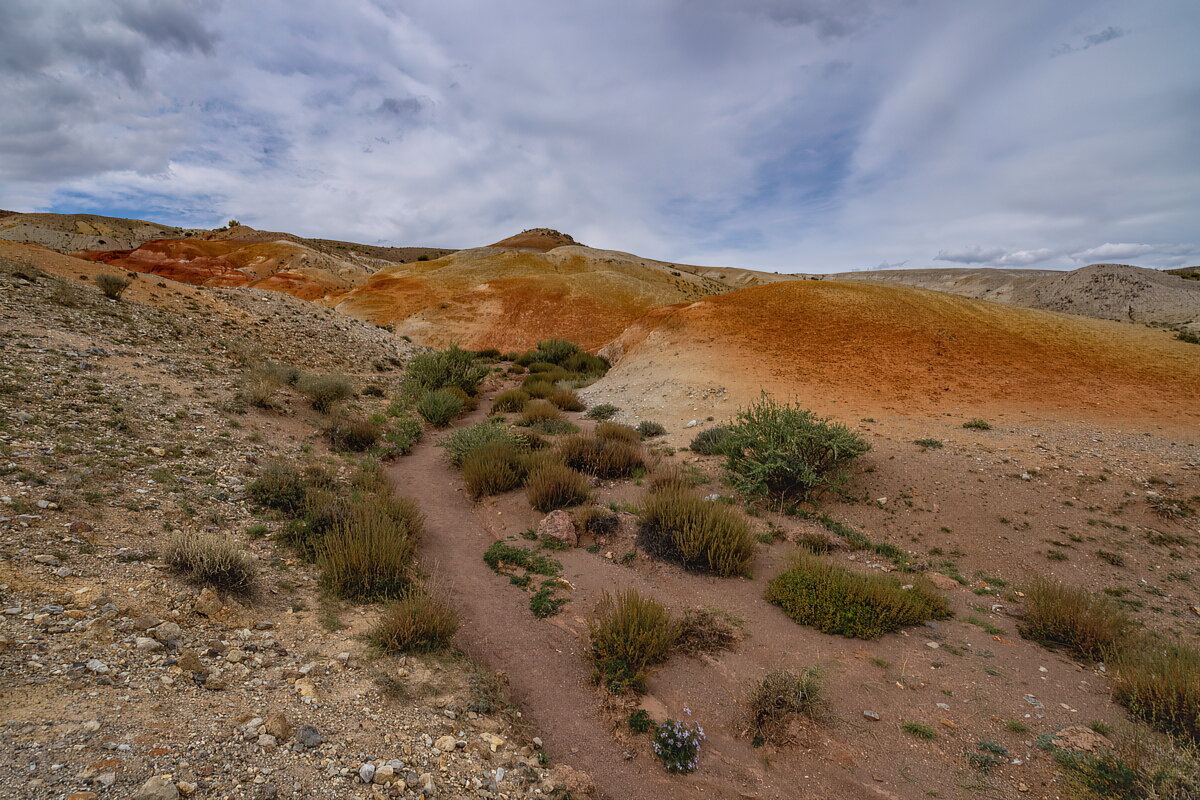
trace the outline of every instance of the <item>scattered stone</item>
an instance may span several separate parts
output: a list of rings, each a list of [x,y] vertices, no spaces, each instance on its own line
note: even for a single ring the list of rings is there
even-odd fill
[[[107,665],[97,659],[93,658],[86,663],[86,669],[91,672],[98,674],[108,673],[109,669]]]
[[[193,607],[196,612],[204,616],[212,618],[218,616],[225,607],[213,589],[206,587],[201,592],[194,602]]]
[[[863,710],[862,715],[866,718],[875,721],[881,721],[881,715],[877,712],[869,710]]]
[[[138,651],[145,652],[155,652],[164,649],[164,645],[155,639],[147,637],[136,637],[135,646]]]
[[[320,746],[323,741],[322,736],[316,727],[310,724],[303,724],[296,731],[296,738],[299,743],[308,748],[314,748]]]
[[[201,661],[197,653],[191,649],[185,649],[180,654],[177,661],[177,664],[181,670],[195,674],[202,674],[208,672]]]
[[[376,768],[374,764],[366,763],[359,767],[358,775],[362,783],[367,784],[371,784],[376,772]]]
[[[161,624],[154,628],[151,632],[155,639],[161,642],[165,643],[179,640],[182,635],[182,629],[178,624],[171,622],[167,622]]]

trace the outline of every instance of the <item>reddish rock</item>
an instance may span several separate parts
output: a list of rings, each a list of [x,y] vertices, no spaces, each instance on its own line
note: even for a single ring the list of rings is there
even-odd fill
[[[578,541],[574,523],[569,513],[562,510],[556,510],[549,513],[538,525],[537,531],[538,537],[546,537],[563,543],[571,547],[575,546]]]

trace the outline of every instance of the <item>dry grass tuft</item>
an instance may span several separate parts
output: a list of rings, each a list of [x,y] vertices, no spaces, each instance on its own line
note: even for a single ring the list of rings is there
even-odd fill
[[[604,479],[610,479],[627,477],[637,470],[645,467],[645,460],[638,440],[630,441],[611,438],[607,439],[595,438],[580,435],[564,439],[559,446],[559,452],[568,466]]]
[[[547,398],[551,403],[564,411],[578,412],[584,410],[586,406],[576,393],[569,389],[557,388]]]
[[[458,616],[453,607],[417,588],[413,587],[405,591],[398,600],[389,605],[367,634],[370,643],[389,653],[429,652],[446,649],[458,628]]]
[[[1131,620],[1112,600],[1092,595],[1084,589],[1069,586],[1047,578],[1038,577],[1026,588],[1025,621],[1019,626],[1022,636],[1048,645],[1061,647],[1088,661],[1101,661],[1115,653],[1131,629]]]
[[[756,744],[769,743],[782,746],[791,740],[789,733],[791,719],[797,714],[803,714],[812,719],[819,719],[824,710],[825,704],[821,682],[821,673],[818,669],[810,667],[797,672],[789,671],[776,671],[768,674],[753,686],[748,702],[749,710],[749,733]]]
[[[497,440],[488,442],[470,451],[464,459],[461,468],[462,478],[469,494],[474,499],[510,491],[522,485],[528,472],[527,454],[510,441]]]
[[[163,554],[166,563],[195,582],[225,591],[244,594],[252,589],[256,572],[255,561],[252,555],[238,547],[229,536],[221,534],[185,534],[175,534],[168,543]]]
[[[704,499],[690,489],[671,485],[647,493],[640,511],[641,523],[637,542],[640,547],[652,556],[678,562],[689,568],[708,571],[720,576],[749,575],[755,551],[755,541],[745,520],[731,507]]]
[[[588,622],[590,638],[590,655],[595,663],[597,680],[615,693],[644,691],[648,669],[667,660],[675,646],[678,630],[667,609],[662,603],[630,589],[614,596],[606,593],[593,616]]]
[[[323,413],[327,413],[338,403],[352,396],[353,388],[348,378],[338,375],[303,375],[297,380],[296,385],[297,390],[308,398],[311,406],[316,410]]]
[[[393,499],[390,508],[375,504],[352,506],[344,517],[336,521],[317,547],[317,562],[323,570],[322,582],[324,587],[339,597],[360,601],[386,600],[400,597],[409,586],[412,578],[412,565],[417,543],[423,527],[423,519],[415,503],[406,499]]]
[[[537,510],[547,512],[588,502],[591,494],[589,482],[582,474],[563,465],[551,462],[533,469],[528,476],[526,487],[527,498],[531,506]]]
[[[1200,649],[1182,644],[1166,644],[1144,641],[1131,642],[1114,660],[1115,674],[1113,682],[1113,698],[1135,715],[1159,731],[1186,738],[1200,745]]]
[[[697,655],[731,649],[745,637],[744,621],[733,615],[717,609],[705,607],[687,610],[679,621],[678,628],[677,648],[687,655]]]
[[[548,421],[560,421],[565,419],[562,411],[547,400],[535,399],[527,403],[518,419],[516,424],[523,426],[529,426]]]
[[[498,393],[493,399],[493,404],[492,409],[496,412],[521,412],[532,397],[529,393],[520,389],[513,389]]]

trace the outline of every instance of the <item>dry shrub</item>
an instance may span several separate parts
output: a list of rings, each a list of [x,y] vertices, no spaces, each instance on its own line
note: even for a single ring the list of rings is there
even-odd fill
[[[460,388],[456,387],[447,387],[442,390],[448,392],[458,398],[462,404],[463,411],[468,412],[475,410],[478,406],[478,398],[469,394]]]
[[[565,466],[561,456],[557,451],[550,449],[536,449],[523,453],[523,459],[525,470],[527,475],[543,467],[554,466]]]
[[[331,421],[325,432],[333,448],[346,451],[363,452],[374,446],[380,435],[380,430],[379,426],[367,418],[357,415],[346,415],[337,417]]]
[[[372,644],[389,653],[428,652],[442,650],[448,646],[458,627],[458,615],[453,607],[415,587],[410,587],[398,599],[388,606],[366,635]]]
[[[102,273],[96,277],[95,282],[97,286],[102,292],[107,297],[114,300],[119,300],[124,291],[131,285],[132,281],[127,277],[109,273]]]
[[[688,655],[697,655],[731,649],[744,638],[744,622],[740,618],[720,610],[707,607],[688,609],[679,621],[677,645],[679,650]]]
[[[574,436],[560,442],[559,451],[567,465],[584,472],[606,479],[626,477],[646,464],[639,444],[616,439],[600,439],[584,436]]]
[[[615,693],[644,691],[648,669],[667,660],[673,650],[678,632],[676,624],[663,604],[634,590],[627,590],[614,596],[606,593],[588,623],[590,638],[590,655],[595,663],[597,679]]]
[[[1113,687],[1114,699],[1157,730],[1200,742],[1200,650],[1183,644],[1166,644],[1142,640],[1132,643],[1114,660],[1115,672]]]
[[[647,493],[640,512],[641,522],[637,544],[651,556],[678,562],[688,568],[708,571],[720,576],[748,575],[755,551],[755,541],[745,520],[729,506],[705,500],[692,490],[676,486],[669,486]]]
[[[548,398],[558,391],[556,386],[542,375],[529,375],[523,385],[522,390],[532,398]]]
[[[562,411],[547,400],[535,399],[529,401],[525,406],[516,424],[524,426],[528,426],[547,421],[557,421],[565,419]]]
[[[667,429],[660,423],[647,420],[643,420],[636,425],[636,429],[642,439],[646,439],[658,437],[667,434]]]
[[[367,601],[397,598],[408,588],[412,577],[412,563],[423,524],[422,517],[415,503],[406,499],[395,499],[389,508],[374,504],[352,506],[346,516],[336,522],[319,544],[317,560],[323,571],[322,585],[334,594],[345,599]]]
[[[603,420],[608,420],[620,412],[619,407],[606,403],[602,403],[589,408],[585,415],[590,419]]]
[[[498,440],[488,442],[470,451],[463,461],[461,471],[464,483],[470,496],[475,499],[485,496],[503,493],[519,487],[524,481],[528,470],[526,454],[511,442]]]
[[[596,536],[606,536],[615,533],[619,525],[619,518],[616,513],[608,509],[593,505],[586,507],[575,514],[575,521],[578,528],[584,532]]]
[[[609,421],[603,421],[595,426],[594,434],[597,439],[608,441],[620,441],[628,443],[637,443],[641,441],[641,436],[636,429],[623,424]]]
[[[558,388],[548,396],[548,400],[553,404],[562,410],[576,412],[585,410],[586,406],[575,392],[569,389]]]
[[[797,672],[789,671],[776,671],[768,674],[753,686],[748,702],[749,712],[749,732],[756,744],[766,743],[781,745],[790,742],[789,724],[794,714],[803,714],[813,719],[818,719],[824,710],[825,704],[821,682],[821,673],[818,669],[810,667]]]
[[[694,437],[689,448],[694,452],[706,455],[722,455],[725,451],[725,447],[731,432],[731,425],[719,425],[702,431]]]
[[[1019,629],[1024,637],[1049,645],[1065,648],[1079,657],[1089,661],[1103,660],[1114,653],[1130,630],[1131,622],[1127,615],[1109,599],[1092,595],[1084,589],[1068,586],[1052,579],[1039,577],[1034,579],[1026,590],[1025,618]]]
[[[204,533],[200,534],[176,534],[169,541],[163,554],[164,560],[174,569],[196,582],[221,590],[237,593],[248,593],[253,586],[256,570],[254,556],[241,549],[228,535]]]
[[[323,413],[330,411],[336,404],[352,396],[353,388],[348,378],[340,375],[303,375],[296,382],[297,390],[308,398],[311,406],[316,410]]]
[[[801,546],[807,548],[815,553],[822,554],[830,552],[839,548],[840,544],[824,533],[812,531],[803,531],[796,536],[796,543]]]
[[[520,448],[527,448],[530,444],[524,432],[516,431],[504,424],[501,418],[490,418],[473,425],[457,429],[444,438],[438,445],[446,450],[448,459],[453,466],[460,467],[468,454],[477,447],[489,441],[503,441],[511,443]]]
[[[527,497],[531,506],[537,510],[545,512],[585,503],[590,499],[590,486],[585,476],[565,466],[551,463],[540,467],[530,472],[526,486]]]
[[[268,362],[256,365],[243,376],[240,395],[245,402],[261,408],[271,408],[275,405],[271,400],[277,392],[294,379],[289,377],[293,374],[286,367]]]
[[[498,393],[494,398],[492,409],[497,412],[521,412],[532,396],[527,392],[520,389],[513,389]]]
[[[252,500],[262,505],[284,512],[295,512],[303,507],[307,488],[306,480],[294,466],[285,462],[268,464],[256,479],[247,486],[247,493]]]
[[[905,578],[912,587],[907,589],[896,578],[886,575],[858,573],[824,560],[809,551],[800,549],[792,558],[788,569],[770,581],[765,600],[781,607],[795,622],[813,627],[822,632],[855,638],[870,639],[933,619],[946,619],[952,615],[946,600],[920,578]]]

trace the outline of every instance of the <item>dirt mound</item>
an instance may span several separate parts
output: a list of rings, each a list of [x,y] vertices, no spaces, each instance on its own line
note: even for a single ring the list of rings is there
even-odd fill
[[[618,366],[587,395],[633,409],[658,407],[693,416],[713,406],[726,413],[766,389],[782,396],[799,398],[827,412],[847,407],[910,414],[925,411],[1016,409],[1043,412],[1065,409],[1074,417],[1129,420],[1151,416],[1183,425],[1200,417],[1194,398],[1200,395],[1200,362],[1192,345],[1176,341],[1165,332],[998,305],[918,289],[847,282],[794,281],[753,288],[651,312],[603,350]]]
[[[495,243],[491,247],[513,248],[533,250],[545,252],[561,246],[579,245],[571,236],[549,228],[535,228],[523,231],[519,234],[507,238]]]
[[[696,299],[729,290],[724,284],[683,271],[672,264],[639,258],[629,254],[571,245],[540,253],[526,249],[487,247],[460,251],[433,261],[386,267],[344,297],[336,308],[358,318],[386,325],[424,345],[443,346],[454,340],[467,347],[526,348],[543,338],[560,335],[593,349],[617,337],[630,323],[653,308]]]

